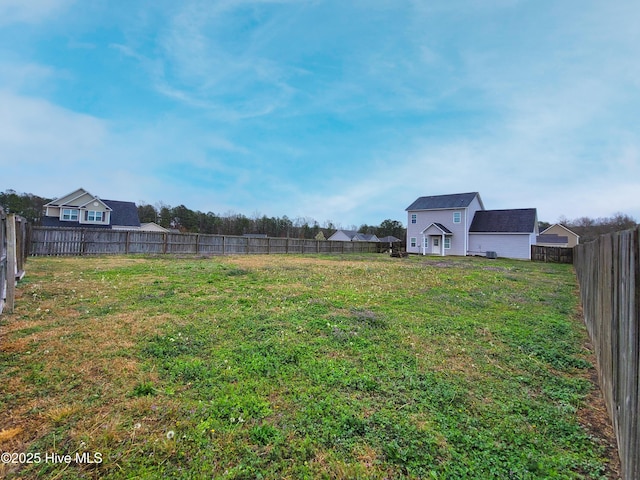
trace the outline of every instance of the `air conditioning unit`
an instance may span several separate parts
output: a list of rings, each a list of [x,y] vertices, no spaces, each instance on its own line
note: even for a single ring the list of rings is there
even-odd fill
[[[486,251],[486,258],[493,259],[497,259],[497,252],[493,251]]]

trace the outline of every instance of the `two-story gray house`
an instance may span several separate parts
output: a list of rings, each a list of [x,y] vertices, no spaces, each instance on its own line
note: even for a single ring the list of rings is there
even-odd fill
[[[46,227],[71,227],[125,229],[140,229],[141,225],[139,219],[136,205],[132,202],[101,199],[82,188],[80,188],[70,193],[47,203],[42,220],[42,225]]]
[[[538,231],[536,208],[501,210],[486,210],[478,192],[419,197],[406,209],[408,216],[407,239],[407,252],[412,253],[438,255],[486,255],[486,252],[495,252],[499,256],[513,258],[530,259],[531,245],[535,244]]]

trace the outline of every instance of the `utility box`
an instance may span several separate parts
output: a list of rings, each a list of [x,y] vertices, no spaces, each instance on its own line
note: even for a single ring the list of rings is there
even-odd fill
[[[497,252],[493,251],[486,251],[486,258],[493,259],[497,259]]]

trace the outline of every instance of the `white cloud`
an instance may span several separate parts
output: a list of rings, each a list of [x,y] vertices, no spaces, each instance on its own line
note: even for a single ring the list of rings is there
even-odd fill
[[[40,87],[46,82],[61,75],[48,66],[32,63],[4,62],[0,64],[0,84],[4,90],[21,91],[29,88]]]
[[[37,23],[48,17],[58,12],[67,8],[77,0],[2,0],[0,3],[0,26],[15,23]]]
[[[44,161],[50,161],[52,169],[57,165],[63,169],[67,164],[93,157],[97,149],[103,146],[106,130],[104,122],[94,117],[69,111],[43,100],[17,95],[7,91],[0,91],[0,103],[3,107],[0,111],[0,162],[6,165],[16,162],[21,165],[40,165]]]

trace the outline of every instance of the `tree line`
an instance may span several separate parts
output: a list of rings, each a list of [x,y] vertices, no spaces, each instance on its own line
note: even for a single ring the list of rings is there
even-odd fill
[[[184,232],[229,235],[262,234],[272,237],[307,238],[326,239],[342,226],[328,220],[320,224],[310,217],[297,217],[292,219],[286,216],[277,217],[255,214],[251,217],[232,212],[221,215],[210,212],[194,211],[183,205],[174,207],[160,202],[154,205],[143,203],[137,206],[140,222],[154,222],[166,228],[178,230]],[[586,216],[573,219],[561,217],[558,222],[580,235],[580,242],[585,243],[593,240],[602,234],[634,228],[639,226],[634,218],[624,213],[616,213],[610,217],[591,218]],[[20,193],[10,189],[0,193],[0,204],[6,212],[21,215],[34,225],[40,225],[44,207],[51,199],[28,193]],[[345,229],[356,230],[360,233],[374,234],[379,237],[394,236],[405,241],[406,230],[400,221],[388,219],[376,226],[364,224],[359,227],[352,225]],[[550,223],[541,221],[538,226],[541,232],[551,224]]]
[[[183,205],[173,207],[159,202],[156,206],[148,204],[142,204],[138,206],[138,212],[141,223],[154,222],[165,228],[177,229],[183,232],[228,235],[264,234],[270,237],[278,237],[316,239],[327,239],[341,227],[330,220],[325,221],[322,225],[314,219],[309,217],[296,217],[292,219],[287,216],[278,217],[255,214],[250,218],[240,213],[229,212],[223,215],[219,215],[212,212],[204,212],[192,210]],[[395,220],[387,219],[377,226],[365,225],[348,227],[348,230],[356,230],[361,233],[375,234],[379,237],[394,236],[404,240],[405,230],[401,222]]]
[[[254,214],[251,218],[239,213],[229,212],[222,215],[211,212],[203,212],[190,209],[182,204],[175,207],[160,202],[155,205],[143,203],[137,206],[140,223],[154,222],[165,228],[178,230],[182,232],[227,235],[264,234],[270,237],[279,237],[315,239],[326,239],[341,227],[330,220],[325,221],[322,225],[313,218],[305,217],[290,218],[286,216],[278,217]],[[28,193],[19,193],[14,190],[7,190],[0,193],[0,204],[6,212],[21,215],[34,225],[40,225],[45,205],[53,200]],[[405,230],[401,222],[395,220],[387,219],[377,226],[365,225],[348,227],[349,230],[357,230],[361,233],[375,234],[379,237],[391,235],[401,239],[405,238]]]

